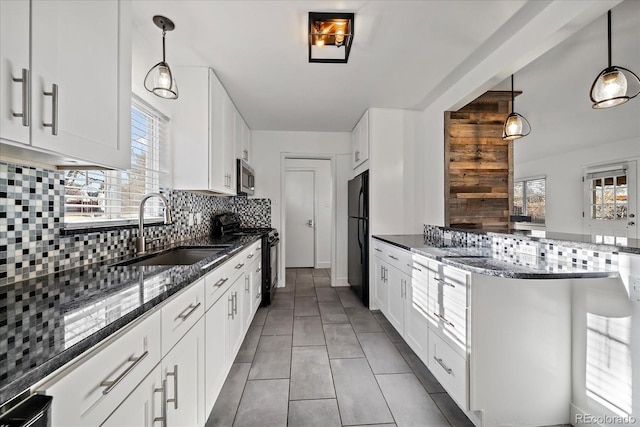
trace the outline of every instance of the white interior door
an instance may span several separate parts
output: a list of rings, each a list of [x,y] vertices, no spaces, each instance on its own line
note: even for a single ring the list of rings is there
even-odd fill
[[[636,165],[635,160],[618,164],[586,168],[584,176],[584,229],[586,234],[628,238],[638,238],[637,198],[638,192],[637,184]]]
[[[314,206],[315,193],[314,189],[315,171],[307,170],[293,171],[286,171],[285,193],[286,222],[285,226],[286,252],[286,268],[298,267],[315,267],[315,229]]]

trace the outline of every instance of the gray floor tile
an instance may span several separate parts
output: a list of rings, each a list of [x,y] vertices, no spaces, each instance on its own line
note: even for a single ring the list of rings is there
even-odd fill
[[[260,307],[257,311],[252,322],[252,325],[264,325],[268,312],[269,308],[267,307]]]
[[[310,316],[308,317],[294,317],[293,340],[293,346],[302,346],[325,345],[324,330],[323,332],[322,323],[319,316]]]
[[[294,309],[294,292],[277,292],[269,308],[274,310],[278,309]]]
[[[329,356],[331,359],[340,358],[360,358],[364,357],[364,354],[350,324],[324,324],[323,327]]]
[[[315,290],[316,295],[319,302],[339,302],[340,300],[337,293],[333,288],[329,287],[317,287]]]
[[[253,360],[256,351],[263,327],[264,326],[258,325],[253,325],[249,327],[249,328],[235,360],[236,363],[251,363]]]
[[[417,379],[414,374],[391,374],[387,375],[375,375],[379,385],[392,413],[398,427],[423,425],[433,427],[450,427],[449,423]]]
[[[292,343],[292,337],[289,335],[285,336],[262,336],[259,343],[252,365],[249,375],[249,380],[260,379],[289,378],[290,374],[291,353]]]
[[[301,297],[295,299],[295,303],[294,316],[320,316],[317,300],[314,293],[314,297]]]
[[[441,393],[445,391],[441,384],[440,384],[421,360],[403,340],[401,343],[396,343],[396,347],[400,352],[403,357],[428,393]]]
[[[349,320],[340,302],[318,302],[321,318],[323,323],[349,323]]]
[[[329,270],[327,269],[315,269],[312,271],[312,275],[315,277],[328,277],[329,275]]]
[[[304,268],[294,268],[297,274],[308,274],[310,275],[314,269],[313,267],[306,267]]]
[[[374,316],[391,341],[395,343],[403,342],[404,341],[400,334],[396,330],[390,322],[386,318],[382,313],[378,312],[379,313],[374,313]]]
[[[348,426],[351,427],[396,427],[396,424],[394,423],[387,423],[383,424],[370,424],[366,425]]]
[[[222,389],[216,401],[213,409],[206,424],[206,427],[228,427],[232,426],[243,392],[247,379],[251,365],[248,363],[234,363],[226,379]]]
[[[248,381],[246,385],[235,422],[233,427],[253,427],[257,426],[266,427],[281,427],[287,425],[288,401],[288,395],[289,381],[286,379],[277,379],[275,380],[268,380]]]
[[[438,393],[430,395],[431,397],[444,415],[452,426],[459,427],[474,427],[474,425],[447,393]]]
[[[355,332],[384,332],[380,325],[371,312],[365,307],[352,307],[344,309],[347,314]]]
[[[288,280],[290,279],[286,279],[284,287],[279,287],[277,291],[278,293],[282,292],[283,293],[288,293],[295,292],[296,284],[295,285],[295,280],[291,281]]]
[[[322,400],[314,400],[292,401],[289,404],[289,408],[288,427],[338,427],[342,426],[340,418],[336,399],[324,399]]]
[[[362,303],[349,287],[337,287],[335,289],[339,296],[344,308],[353,307],[364,307],[363,303]]]
[[[330,361],[334,380],[339,409],[343,425],[382,423],[389,423],[394,421],[376,381],[365,358],[357,359],[335,359]]]
[[[267,315],[264,327],[263,328],[262,335],[291,335],[293,327],[293,310],[278,310],[270,309]]]
[[[312,347],[294,347],[292,351],[290,388],[290,400],[334,398],[335,394],[334,386],[328,357],[326,347],[322,346],[314,346]]]
[[[296,285],[305,284],[312,284],[314,283],[312,274],[298,273],[296,277]]]
[[[314,276],[314,283],[315,287],[330,287],[331,283],[331,278],[327,276]]]
[[[313,283],[305,283],[301,284],[299,282],[296,286],[296,289],[295,294],[296,298],[301,297],[316,297],[315,289]]]
[[[357,337],[374,374],[411,373],[412,371],[394,345],[389,339],[383,331],[378,333],[356,333]]]

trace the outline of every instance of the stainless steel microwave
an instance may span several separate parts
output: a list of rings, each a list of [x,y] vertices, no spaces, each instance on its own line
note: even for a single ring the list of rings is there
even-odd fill
[[[254,195],[255,183],[254,170],[250,167],[248,163],[241,159],[237,159],[237,194]]]

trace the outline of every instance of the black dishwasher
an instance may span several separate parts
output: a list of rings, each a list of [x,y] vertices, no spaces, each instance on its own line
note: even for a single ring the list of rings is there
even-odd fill
[[[50,427],[50,412],[52,397],[38,394],[33,394],[26,399],[0,416],[0,426],[5,427]]]

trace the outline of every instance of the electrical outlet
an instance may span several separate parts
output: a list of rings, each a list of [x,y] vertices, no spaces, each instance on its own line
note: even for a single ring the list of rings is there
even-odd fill
[[[452,232],[448,231],[444,231],[443,235],[443,239],[445,242],[446,243],[451,243],[452,237]]]
[[[640,277],[629,276],[630,299],[635,302],[640,302]]]
[[[199,225],[202,223],[202,213],[200,212],[199,211],[196,215],[196,224]]]
[[[537,257],[538,255],[538,250],[537,246],[534,245],[520,244],[518,250],[520,254],[528,255],[530,256]]]
[[[189,213],[188,218],[188,226],[193,226],[194,224],[194,217],[193,213]]]

